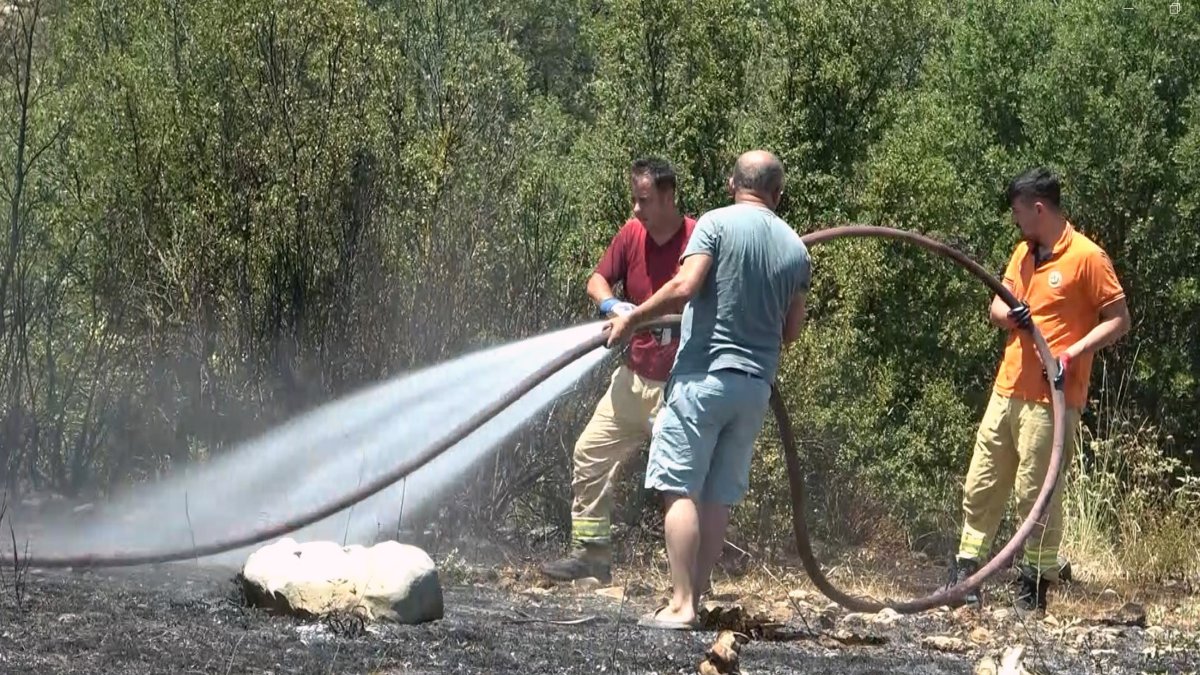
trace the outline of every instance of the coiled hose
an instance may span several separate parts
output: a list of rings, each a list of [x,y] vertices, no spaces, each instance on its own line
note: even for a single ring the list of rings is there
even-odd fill
[[[65,556],[14,555],[22,565],[40,568],[122,567],[193,559],[258,544],[308,526],[370,497],[411,474],[458,443],[552,375],[584,355],[607,344],[607,333],[602,333],[570,349],[524,379],[489,406],[463,422],[435,444],[358,489],[310,511],[278,523],[187,548],[163,551],[133,551]],[[1038,497],[1027,518],[1001,552],[962,582],[927,596],[906,601],[880,602],[850,595],[834,586],[824,573],[813,552],[805,518],[807,497],[790,418],[778,388],[772,385],[771,406],[780,432],[792,501],[792,518],[796,542],[803,567],[819,590],[835,602],[854,611],[876,612],[888,606],[899,613],[913,613],[945,605],[960,605],[964,596],[980,587],[984,581],[1008,564],[1044,516],[1062,468],[1065,433],[1063,392],[1051,386],[1054,432],[1050,465]],[[948,246],[917,233],[885,227],[854,225],[816,231],[802,237],[807,246],[842,238],[861,237],[884,238],[908,242],[944,256],[971,272],[1011,307],[1019,302],[1009,291],[975,262]],[[1033,337],[1049,378],[1055,371],[1055,361],[1042,335],[1034,328]],[[638,326],[640,330],[679,325],[680,315],[669,315]]]

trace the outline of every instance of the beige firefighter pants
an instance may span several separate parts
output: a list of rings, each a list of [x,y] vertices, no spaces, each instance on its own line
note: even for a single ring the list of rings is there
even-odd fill
[[[623,466],[649,441],[652,421],[661,404],[663,382],[642,378],[623,364],[613,372],[609,387],[598,403],[590,420],[578,439],[574,449],[572,527],[572,536],[575,543],[606,546],[610,543],[612,499],[615,480]]]
[[[1008,398],[994,392],[977,432],[973,455],[965,482],[963,500],[964,521],[958,557],[979,560],[988,553],[1011,496],[1015,499],[1018,516],[1022,520],[1028,515],[1037,497],[1048,469],[1053,439],[1052,411],[1048,404]],[[1068,408],[1063,467],[1043,525],[1035,527],[1025,545],[1024,561],[1051,581],[1057,580],[1057,561],[1063,526],[1063,487],[1075,448],[1080,411]]]

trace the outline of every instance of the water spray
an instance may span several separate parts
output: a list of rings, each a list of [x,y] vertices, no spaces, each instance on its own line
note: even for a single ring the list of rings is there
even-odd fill
[[[302,514],[277,523],[186,548],[151,551],[133,551],[65,556],[14,555],[23,566],[46,568],[121,567],[195,559],[261,543],[282,536],[331,516],[384,490],[442,455],[546,380],[575,361],[607,344],[607,332],[599,332],[544,365],[423,451],[399,463],[395,468],[341,497]],[[805,518],[806,496],[803,477],[787,407],[778,388],[772,385],[771,407],[777,423],[784,453],[792,504],[793,527],[802,566],[817,588],[829,598],[852,611],[876,612],[888,607],[900,613],[913,613],[948,605],[956,605],[1012,561],[1035,527],[1041,526],[1062,469],[1065,438],[1065,401],[1063,392],[1050,384],[1054,431],[1049,470],[1029,515],[1001,551],[967,579],[933,594],[905,601],[878,601],[849,595],[830,582],[814,555]],[[801,238],[808,247],[840,238],[881,238],[907,242],[949,259],[981,280],[1011,308],[1019,304],[1014,295],[976,262],[945,244],[913,232],[879,226],[853,225],[816,231]],[[1056,371],[1056,362],[1036,325],[1030,330],[1050,383]],[[637,331],[679,326],[681,316],[671,315],[638,325]]]

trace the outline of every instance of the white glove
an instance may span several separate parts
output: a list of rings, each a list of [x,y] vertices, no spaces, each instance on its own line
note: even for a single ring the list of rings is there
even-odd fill
[[[635,309],[635,305],[628,302],[620,302],[612,307],[610,313],[616,316],[625,316],[631,313]]]

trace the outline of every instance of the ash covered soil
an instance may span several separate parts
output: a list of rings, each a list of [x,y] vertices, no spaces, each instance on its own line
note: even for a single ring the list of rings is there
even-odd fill
[[[716,632],[679,633],[637,628],[636,617],[654,606],[662,591],[622,594],[629,586],[606,589],[544,588],[488,573],[471,581],[445,582],[445,619],[417,626],[376,625],[365,628],[352,621],[308,621],[273,615],[245,606],[233,570],[181,564],[128,570],[64,571],[30,570],[15,584],[12,567],[5,569],[0,594],[0,673],[21,673],[693,673]],[[912,617],[851,615],[828,607],[819,595],[797,591],[781,599],[717,599],[728,609],[717,615],[755,634],[741,652],[742,673],[973,673],[984,658],[1000,660],[1004,652],[1021,643],[1025,667],[1032,672],[1195,672],[1200,662],[1194,636],[1175,630],[1021,618],[998,608],[977,613],[943,611]],[[754,623],[769,616],[767,629]],[[548,622],[579,620],[584,622],[565,625]]]

